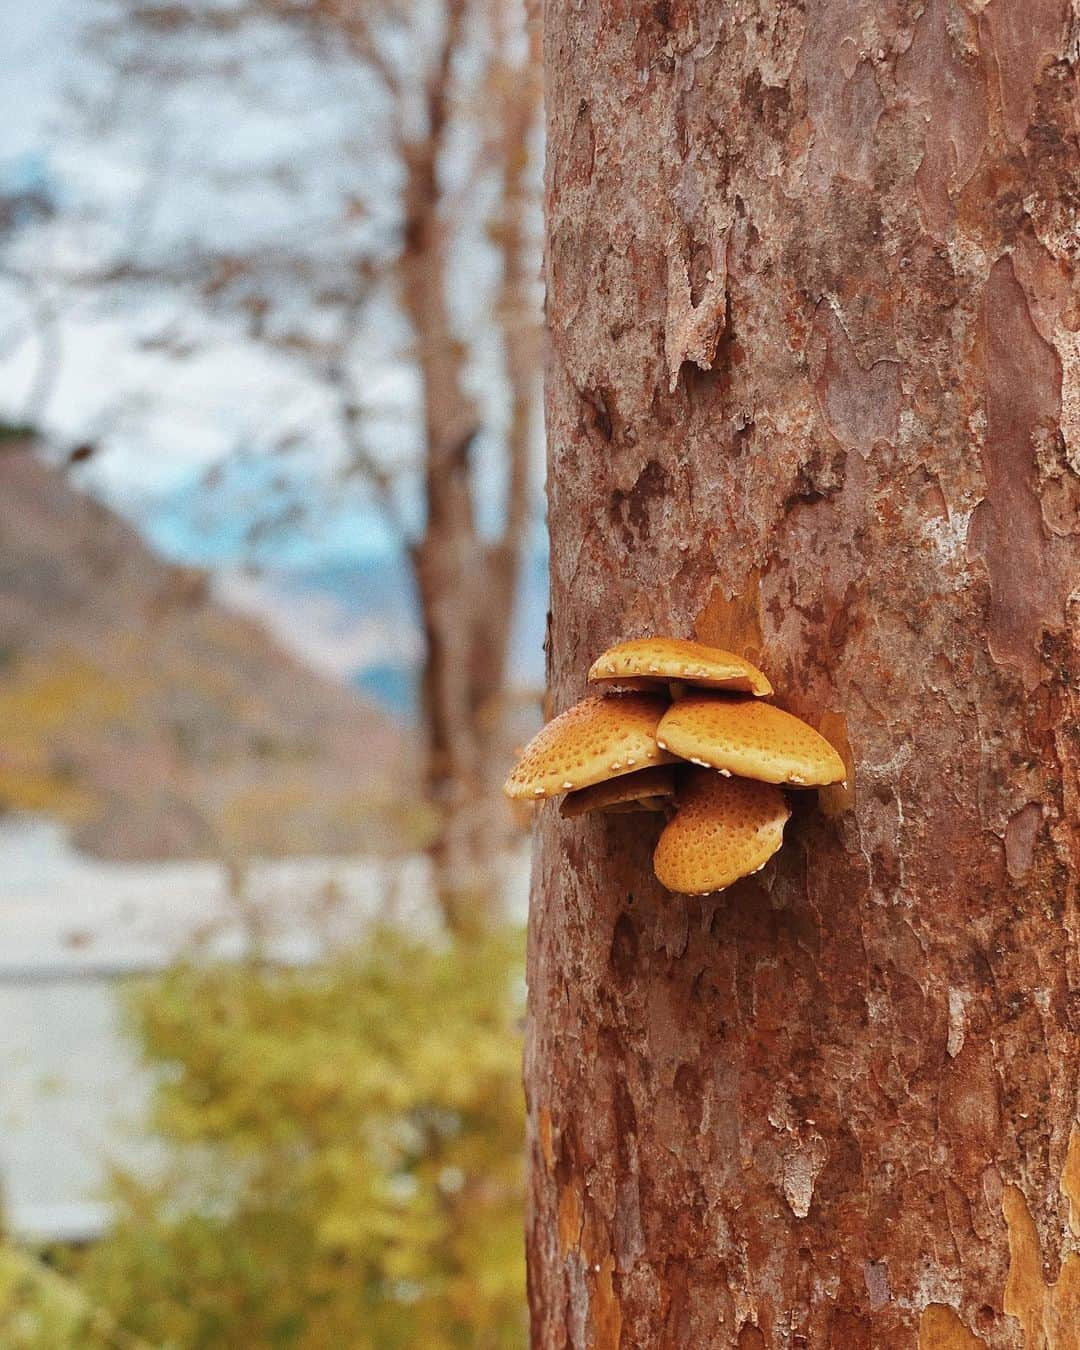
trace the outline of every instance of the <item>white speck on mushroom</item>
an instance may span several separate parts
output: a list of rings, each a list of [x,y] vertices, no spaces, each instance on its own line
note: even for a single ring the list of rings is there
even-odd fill
[[[564,790],[572,790],[574,784],[568,780],[563,782],[562,786]]]
[[[732,777],[731,771],[725,768],[720,767],[716,771],[722,776],[728,778]]]
[[[616,771],[620,770],[623,766],[620,761],[614,761],[609,766],[612,771]]]
[[[545,795],[545,789],[542,787],[536,787],[534,790],[534,796],[541,797]]]
[[[628,757],[626,760],[626,764],[628,767],[632,766],[636,764],[636,759],[633,757]]]
[[[791,774],[789,777],[789,781],[793,784],[800,785],[805,785],[806,779],[800,775]]]
[[[701,767],[706,768],[710,767],[708,763],[702,759],[696,758],[691,757],[691,762]]]
[[[668,748],[667,744],[664,740],[657,738],[657,744],[659,748],[666,751]]]

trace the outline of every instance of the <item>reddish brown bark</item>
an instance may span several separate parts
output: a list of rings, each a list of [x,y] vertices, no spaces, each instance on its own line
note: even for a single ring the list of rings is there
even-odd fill
[[[1074,1347],[1080,1346],[1080,1130],[1077,1126],[1080,599],[1080,298],[1076,290],[1077,26],[1062,0],[869,4],[868,0],[555,3],[547,10],[550,521],[553,541],[550,677],[556,712],[582,693],[588,661],[610,641],[650,631],[695,635],[759,658],[787,705],[847,747],[854,788],[798,796],[783,853],[764,873],[706,901],[667,896],[651,877],[650,840],[634,817],[567,821],[543,807],[529,953],[531,1008],[526,1070],[531,1126],[530,1298],[536,1347]]]

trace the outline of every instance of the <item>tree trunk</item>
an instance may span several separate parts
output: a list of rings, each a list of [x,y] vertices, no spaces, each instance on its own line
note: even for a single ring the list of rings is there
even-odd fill
[[[497,790],[506,766],[502,730],[512,621],[529,528],[529,466],[535,398],[537,322],[529,300],[529,268],[534,265],[528,232],[528,140],[539,103],[538,52],[516,67],[507,62],[507,15],[499,5],[488,16],[497,38],[489,75],[498,104],[498,159],[502,172],[500,211],[491,231],[503,259],[496,314],[503,337],[510,418],[506,439],[507,475],[505,526],[497,540],[487,540],[478,531],[470,459],[471,446],[480,429],[478,410],[468,391],[466,351],[454,330],[448,299],[448,277],[453,260],[438,167],[447,129],[451,73],[468,12],[461,0],[447,0],[441,54],[431,73],[427,88],[428,136],[404,147],[406,174],[404,245],[400,265],[404,306],[412,325],[423,392],[425,432],[425,527],[410,556],[419,596],[425,643],[423,683],[427,794],[440,818],[430,852],[441,906],[449,925],[458,931],[488,920],[484,900],[492,901],[493,864],[506,839],[506,811]]]
[[[451,925],[457,925],[458,897],[475,885],[475,823],[472,818],[480,756],[473,725],[471,676],[474,656],[473,589],[482,581],[481,543],[476,533],[469,479],[469,450],[479,426],[477,410],[466,393],[463,349],[452,328],[446,296],[447,240],[438,212],[437,156],[440,140],[434,130],[428,140],[407,147],[406,223],[401,264],[405,308],[412,323],[423,392],[425,447],[425,526],[411,558],[419,596],[425,644],[422,698],[426,736],[428,796],[440,817],[432,853],[443,908]]]
[[[582,695],[588,661],[611,641],[653,631],[695,636],[761,660],[785,705],[829,733],[850,759],[852,789],[796,794],[784,849],[767,871],[707,900],[669,896],[651,876],[651,838],[634,816],[565,821],[543,807],[529,952],[531,1009],[526,1068],[531,1134],[530,1292],[534,1347],[652,1348],[1080,1347],[1080,1130],[1077,1126],[1080,599],[1080,296],[1077,292],[1077,23],[1061,0],[914,3],[639,0],[583,5],[554,0],[547,8],[549,369],[547,394],[552,581],[549,670],[555,711]]]

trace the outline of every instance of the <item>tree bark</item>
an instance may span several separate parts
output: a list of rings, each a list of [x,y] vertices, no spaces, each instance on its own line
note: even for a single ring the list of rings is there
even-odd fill
[[[549,507],[552,542],[549,674],[555,712],[583,694],[588,661],[612,641],[649,632],[691,635],[761,660],[784,705],[824,729],[849,758],[851,789],[796,794],[784,850],[765,872],[707,900],[669,896],[651,876],[651,837],[633,816],[564,821],[542,808],[529,953],[531,1009],[526,1062],[532,1176],[528,1242],[533,1346],[564,1348],[990,1347],[1059,1350],[1080,1347],[1080,1129],[1077,1125],[1080,601],[1080,299],[1077,287],[1077,20],[1062,0],[869,4],[869,0],[647,0],[576,4],[550,0],[546,18]]]

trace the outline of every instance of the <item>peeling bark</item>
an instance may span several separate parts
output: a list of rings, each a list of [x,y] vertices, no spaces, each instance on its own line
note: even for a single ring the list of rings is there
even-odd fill
[[[553,712],[582,695],[589,660],[614,640],[658,630],[729,645],[762,663],[788,706],[846,748],[853,786],[797,798],[784,849],[767,871],[707,900],[667,896],[651,877],[652,838],[635,817],[565,819],[542,807],[529,950],[531,1007],[526,1066],[531,1128],[530,1299],[535,1347],[912,1347],[1074,1350],[1080,1345],[1080,1140],[1078,1097],[1080,798],[1080,334],[1077,20],[1062,0],[871,4],[868,0],[552,3],[546,11],[549,502],[552,543],[549,666]]]

